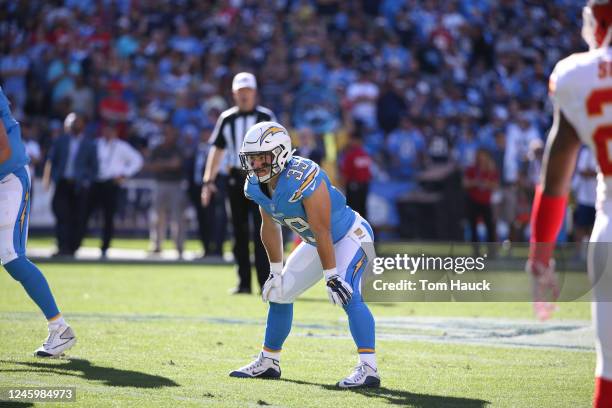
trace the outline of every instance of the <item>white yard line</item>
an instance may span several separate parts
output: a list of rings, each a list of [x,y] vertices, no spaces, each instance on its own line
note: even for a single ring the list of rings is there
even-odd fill
[[[524,319],[448,317],[380,317],[376,319],[377,338],[381,340],[414,341],[492,346],[556,349],[590,352],[594,351],[594,331],[589,320],[555,320],[544,322]],[[222,318],[218,317],[132,314],[75,313],[69,315],[70,321],[91,320],[138,322],[164,321],[175,322],[196,322],[225,325],[243,325],[264,326],[265,319]],[[346,320],[341,320],[336,323],[306,323],[294,322],[295,334],[300,336],[343,339],[349,337]],[[11,313],[0,313],[0,320],[38,320],[40,316],[36,313],[25,312]]]

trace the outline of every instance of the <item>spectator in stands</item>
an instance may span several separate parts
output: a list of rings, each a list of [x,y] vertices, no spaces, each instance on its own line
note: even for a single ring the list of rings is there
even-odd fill
[[[367,199],[371,177],[371,171],[372,161],[370,157],[363,147],[363,137],[361,128],[357,128],[351,133],[349,144],[342,159],[341,172],[346,192],[347,205],[359,213],[363,218],[367,219]]]
[[[80,246],[85,230],[87,215],[87,208],[91,186],[98,173],[98,160],[95,140],[85,134],[85,120],[83,116],[77,113],[69,113],[64,122],[64,134],[54,140],[48,155],[43,184],[48,187],[51,179],[55,186],[55,190],[52,202],[53,210],[56,220],[56,235],[58,251],[56,255],[61,256],[73,256]]]
[[[221,113],[230,97],[227,85],[229,73],[251,69],[261,80],[261,102],[283,116],[283,123],[321,122],[321,113],[327,114],[325,134],[345,127],[329,109],[311,109],[336,100],[343,102],[345,122],[353,116],[367,121],[366,147],[381,152],[400,112],[407,110],[412,117],[426,119],[413,125],[436,151],[435,159],[446,162],[460,132],[460,118],[468,115],[481,118],[474,126],[479,144],[492,148],[494,132],[506,130],[509,119],[524,111],[544,111],[547,107],[545,78],[559,57],[581,50],[579,23],[580,4],[566,0],[550,2],[503,2],[495,7],[491,1],[453,1],[311,2],[247,2],[240,8],[231,3],[173,2],[172,7],[152,8],[148,2],[43,1],[29,0],[26,7],[5,7],[3,18],[12,24],[0,34],[9,68],[1,68],[3,85],[17,104],[24,102],[25,121],[39,118],[44,122],[63,118],[72,109],[91,111],[80,88],[80,77],[84,78],[96,104],[107,97],[107,84],[122,83],[124,103],[140,107],[133,118],[129,114],[130,134],[150,150],[161,141],[163,121],[174,120],[177,92],[200,92],[209,112],[213,101]],[[511,188],[517,184],[520,165],[515,162],[516,150],[512,147],[499,171],[503,174],[508,214],[514,213]],[[315,95],[325,95],[318,100],[294,97],[305,84],[299,78],[303,73]],[[531,121],[540,136],[549,126],[542,114]],[[443,116],[444,132],[428,130],[438,116]],[[534,27],[542,27],[544,21],[561,21],[535,33]],[[311,85],[323,74],[326,87]],[[509,127],[508,144],[513,144],[514,125]],[[10,84],[16,79],[8,73],[17,72],[18,85]],[[29,68],[25,76],[22,68],[27,58]],[[393,93],[388,93],[387,83],[393,83]],[[376,153],[377,164],[386,164]],[[105,108],[103,116],[114,110]]]
[[[376,103],[379,96],[379,87],[372,79],[371,67],[367,66],[362,66],[359,70],[359,76],[357,82],[350,84],[347,89],[347,98],[351,106],[351,113],[354,120],[360,120],[369,126],[374,127],[376,123]]]
[[[503,175],[504,185],[502,189],[502,201],[503,205],[502,218],[510,227],[510,233],[509,237],[511,241],[523,241],[521,230],[525,228],[525,222],[521,221],[517,224],[517,215],[519,215],[519,206],[522,210],[520,213],[524,216],[525,210],[528,206],[528,194],[525,190],[529,179],[528,170],[528,159],[529,147],[532,142],[540,139],[538,130],[531,124],[529,113],[524,111],[518,113],[517,120],[508,125],[506,133],[506,144],[504,152],[504,162]]]
[[[128,120],[130,117],[131,110],[129,105],[122,94],[124,88],[121,82],[117,81],[112,81],[108,87],[108,96],[101,100],[99,106],[99,113],[101,118],[108,123],[115,125],[120,136],[124,136],[126,132],[126,128]]]
[[[521,112],[518,116],[517,121],[509,124],[507,130],[505,156],[504,164],[507,181],[512,182],[516,182],[520,167],[528,161],[528,155],[530,143],[535,140],[541,140],[539,132],[531,122],[529,112]]]
[[[35,124],[29,121],[20,123],[22,138],[25,146],[26,152],[30,160],[30,164],[29,165],[31,177],[34,178],[36,174],[36,169],[42,158],[42,154],[40,145],[37,139],[38,139],[40,130]],[[30,196],[30,203],[32,200],[32,190]]]
[[[217,186],[217,192],[212,198],[208,206],[203,206],[201,200],[201,194],[203,182],[204,171],[206,167],[206,163],[211,146],[209,142],[213,127],[209,126],[201,130],[200,135],[200,139],[189,162],[188,192],[191,203],[195,209],[198,223],[198,237],[203,247],[205,257],[216,256],[222,256],[223,245],[227,223],[227,215],[225,209],[225,193],[223,195],[225,178],[223,177],[216,182]]]
[[[427,131],[427,151],[428,157],[433,164],[446,164],[452,159],[451,152],[452,147],[451,140],[450,129],[448,121],[442,117],[437,116],[433,120],[433,126]]]
[[[184,209],[185,205],[185,192],[182,185],[183,177],[183,155],[178,146],[178,134],[176,129],[167,123],[163,130],[163,142],[152,150],[144,169],[152,173],[155,183],[153,206],[151,210],[150,233],[151,253],[156,254],[161,253],[162,245],[166,237],[168,226],[170,227],[171,237],[175,244],[180,259],[183,255],[185,235]]]
[[[82,74],[82,68],[80,63],[71,55],[67,35],[62,35],[58,47],[55,53],[55,57],[47,67],[47,75],[46,79],[51,87],[51,101],[56,104],[62,99],[73,91],[75,84],[75,78]]]
[[[22,109],[26,101],[26,75],[30,64],[30,60],[27,54],[23,43],[16,43],[13,47],[9,48],[9,52],[0,58],[0,76],[3,80],[3,89],[6,94],[11,96],[12,109]]]
[[[479,242],[478,231],[477,225],[480,220],[484,222],[486,229],[486,237],[485,242],[495,242],[496,238],[495,225],[493,217],[491,202],[491,196],[493,192],[499,186],[499,175],[494,163],[488,151],[480,147],[476,153],[476,159],[474,165],[470,166],[465,170],[464,179],[464,184],[467,194],[466,208],[471,234],[471,239],[474,243]]]
[[[400,84],[396,81],[387,81],[384,85],[380,96],[377,101],[377,116],[378,126],[387,134],[394,130],[399,126],[401,117],[406,114],[406,102],[401,92]]]
[[[459,165],[463,169],[473,165],[475,161],[477,151],[481,144],[476,140],[476,136],[472,127],[468,124],[461,127],[459,136],[455,144],[453,151],[454,159]]]
[[[103,217],[103,224],[101,250],[101,257],[106,258],[114,232],[114,219],[118,204],[121,185],[126,178],[132,177],[139,172],[143,165],[143,159],[140,153],[128,143],[118,138],[117,128],[105,124],[102,128],[102,137],[97,140],[97,152],[99,168],[96,179],[92,186],[87,213],[87,221],[96,209],[101,208]]]
[[[72,111],[81,113],[90,120],[94,118],[95,108],[95,95],[92,87],[86,84],[83,75],[78,75],[75,80],[75,88],[70,91],[68,95],[69,95],[71,102],[71,107]]]
[[[414,176],[416,172],[423,169],[426,161],[426,145],[425,140],[421,132],[414,124],[412,119],[405,115],[401,120],[400,127],[389,134],[386,141],[386,152],[389,159],[388,168],[392,178],[402,179],[404,181],[409,180]]]
[[[296,150],[296,154],[302,157],[308,158],[318,164],[321,164],[324,157],[324,152],[320,145],[318,142],[317,138],[312,129],[306,127],[298,130],[299,145]]]

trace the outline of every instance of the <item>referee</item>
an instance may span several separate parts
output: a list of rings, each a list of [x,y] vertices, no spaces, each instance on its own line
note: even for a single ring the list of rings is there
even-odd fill
[[[246,72],[240,72],[233,78],[232,89],[235,106],[223,112],[218,119],[210,139],[212,146],[208,156],[206,167],[203,179],[202,196],[202,205],[207,206],[211,200],[211,196],[218,190],[214,184],[223,160],[229,166],[228,189],[234,235],[233,255],[238,265],[239,283],[233,291],[234,294],[251,293],[251,265],[249,253],[249,238],[252,234],[255,251],[255,263],[259,284],[261,289],[269,274],[269,265],[267,256],[260,237],[261,217],[258,207],[255,203],[244,196],[244,186],[246,179],[246,172],[242,170],[239,158],[239,153],[245,134],[250,127],[259,122],[276,120],[274,115],[269,109],[256,105],[256,80],[253,74]],[[249,213],[252,217],[254,228],[249,233]],[[225,161],[223,159],[226,152],[228,156]]]

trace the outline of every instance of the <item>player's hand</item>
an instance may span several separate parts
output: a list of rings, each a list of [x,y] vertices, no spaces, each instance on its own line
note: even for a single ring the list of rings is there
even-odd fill
[[[270,294],[273,289],[277,289],[279,297],[282,297],[282,275],[279,273],[275,273],[271,272],[263,286],[262,291],[262,300],[268,303]]]
[[[201,197],[201,202],[204,207],[208,206],[212,198],[212,195],[217,192],[217,188],[213,182],[208,182],[202,186]]]
[[[343,279],[338,275],[335,268],[332,270],[325,272],[325,276],[327,288],[328,295],[329,299],[332,304],[341,306],[345,306],[349,303],[352,296],[353,291],[350,285]]]
[[[554,260],[550,260],[548,266],[537,260],[529,260],[526,266],[526,270],[529,274],[531,278],[533,302],[534,312],[539,320],[545,320],[549,319],[557,308],[553,302],[558,298],[560,292],[556,274],[554,270],[555,265]]]

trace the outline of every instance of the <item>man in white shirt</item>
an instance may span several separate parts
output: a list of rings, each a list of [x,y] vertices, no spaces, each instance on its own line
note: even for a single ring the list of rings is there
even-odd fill
[[[109,125],[105,125],[102,130],[102,136],[97,142],[97,151],[99,167],[97,178],[92,187],[91,199],[88,208],[88,218],[98,208],[102,208],[104,225],[102,235],[101,256],[105,257],[114,233],[114,216],[116,212],[118,199],[122,181],[137,174],[143,166],[143,159],[141,154],[128,143],[118,138],[116,127]]]
[[[358,119],[364,122],[369,126],[372,127],[376,126],[377,114],[376,102],[377,102],[379,94],[379,88],[370,78],[370,73],[368,69],[364,67],[360,70],[360,73],[358,81],[350,85],[347,89],[347,97],[351,104],[351,112],[354,119]]]

